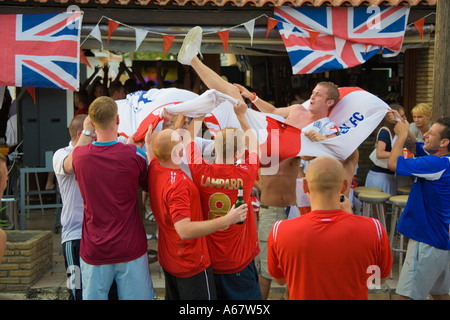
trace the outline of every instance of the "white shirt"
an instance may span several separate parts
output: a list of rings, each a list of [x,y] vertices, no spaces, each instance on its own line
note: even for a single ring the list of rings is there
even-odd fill
[[[61,223],[62,227],[61,242],[63,243],[70,240],[77,240],[81,239],[84,204],[77,181],[76,182],[75,174],[65,174],[63,166],[64,160],[70,153],[73,149],[72,143],[70,141],[69,146],[60,149],[55,152],[53,158],[53,168],[58,182],[63,205],[61,213]]]
[[[331,121],[328,117],[325,117],[311,123],[303,128],[302,129],[303,132],[306,132],[310,130],[314,130],[325,136],[328,136],[332,134],[339,134],[339,129],[335,123]]]

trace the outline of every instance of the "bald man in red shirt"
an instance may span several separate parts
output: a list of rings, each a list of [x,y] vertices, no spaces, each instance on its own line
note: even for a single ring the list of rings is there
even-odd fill
[[[351,214],[350,202],[347,198],[342,205],[340,198],[349,183],[344,177],[344,166],[337,160],[331,157],[317,157],[308,165],[303,186],[310,200],[312,211],[297,218],[279,221],[274,224],[268,240],[268,266],[270,275],[281,285],[287,284],[290,299],[295,300],[357,300],[367,300],[369,288],[375,278],[375,285],[381,285],[390,274],[392,265],[392,257],[390,245],[386,232],[378,220]]]

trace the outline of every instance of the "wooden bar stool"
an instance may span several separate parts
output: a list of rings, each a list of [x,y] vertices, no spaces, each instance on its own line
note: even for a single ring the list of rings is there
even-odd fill
[[[401,214],[406,205],[408,199],[408,195],[396,195],[398,196],[393,196],[389,198],[389,200],[393,207],[393,211],[390,229],[389,238],[390,243],[392,252],[393,252],[393,257],[397,251],[399,254],[399,272],[401,271],[403,260],[403,256],[407,251],[403,248],[404,244],[404,237],[401,233],[397,232],[399,235],[399,243],[398,247],[395,246],[394,239],[396,229],[396,225]]]
[[[386,231],[385,210],[385,206],[386,202],[392,196],[388,193],[377,191],[363,191],[358,194],[358,198],[363,204],[363,216],[369,217],[370,216],[374,216],[372,213],[376,212],[377,219],[380,220]]]
[[[357,196],[358,196],[358,194],[362,192],[367,191],[383,192],[384,191],[380,188],[376,187],[360,186],[357,186],[359,187],[354,188],[354,195]]]
[[[382,192],[382,189],[377,187],[361,186],[357,186],[359,187],[354,188],[353,193],[354,193],[354,197],[358,198],[359,193],[366,191],[371,191]],[[354,209],[354,213],[361,216],[363,214],[362,209],[363,207],[361,202],[361,205],[355,206]]]
[[[398,187],[397,190],[397,194],[400,195],[408,195],[410,193],[411,187],[412,186],[401,186],[403,187]]]

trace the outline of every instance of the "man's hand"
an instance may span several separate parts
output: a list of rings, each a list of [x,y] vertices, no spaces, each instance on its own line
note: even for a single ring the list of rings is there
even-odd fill
[[[243,204],[237,208],[233,205],[233,208],[223,217],[229,220],[228,221],[229,225],[235,224],[239,222],[241,222],[245,220],[248,212],[247,204]]]
[[[83,124],[83,130],[88,130],[93,134],[95,133],[95,129],[94,126],[93,126],[89,116],[87,116],[84,121]]]
[[[172,119],[172,115],[167,112],[165,108],[164,107],[162,111],[163,115],[163,129],[165,129],[173,126]]]
[[[388,122],[392,123],[401,122],[403,121],[402,118],[398,112],[399,111],[393,110],[395,109],[390,109],[387,113],[385,117]]]
[[[253,98],[253,93],[252,93],[247,89],[243,86],[235,83],[234,86],[238,88],[241,95],[242,96],[249,99]]]
[[[395,126],[394,128],[394,132],[395,132],[397,136],[404,135],[402,136],[406,137],[408,136],[409,128],[409,123],[405,120],[404,122],[398,121]]]
[[[248,108],[248,106],[243,102],[238,102],[238,104],[234,105],[234,110],[237,116],[244,116]]]
[[[136,134],[135,132],[132,136],[128,137],[126,144],[130,144],[135,145],[142,149],[143,145],[144,147],[144,143],[145,141],[143,140],[139,141],[135,141],[134,139]]]
[[[328,139],[323,135],[314,130],[310,130],[305,133],[305,135],[306,137],[313,142],[317,142],[320,141]]]
[[[345,195],[341,195],[340,209],[344,211],[349,213],[353,213],[352,210],[352,206],[350,201]],[[342,201],[342,197],[343,199],[345,201]]]

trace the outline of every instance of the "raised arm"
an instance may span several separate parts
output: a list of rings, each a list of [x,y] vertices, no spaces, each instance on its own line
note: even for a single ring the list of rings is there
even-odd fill
[[[416,153],[416,137],[409,129],[408,132],[406,139],[404,143],[404,147],[406,147],[409,151],[415,155]],[[397,110],[392,109],[391,108],[386,115],[386,120],[392,123],[400,122],[404,122]],[[408,122],[405,119],[406,123]]]
[[[73,173],[74,173],[73,164],[73,152],[75,149],[77,147],[85,145],[92,143],[93,139],[95,135],[95,130],[90,120],[89,116],[84,120],[83,127],[83,132],[86,130],[90,132],[92,134],[88,135],[81,133],[81,134],[76,145],[72,151],[70,153],[65,159],[63,164],[64,168],[64,172],[68,174]]]
[[[282,117],[287,118],[289,115],[290,111],[289,107],[277,108],[271,104],[263,100],[247,89],[243,86],[239,84],[234,84],[239,90],[241,95],[245,98],[247,98],[257,107],[259,111],[266,113],[270,113],[282,116]]]
[[[409,127],[409,122],[408,124],[406,120],[405,123],[398,121],[394,129],[394,130],[397,135],[397,139],[392,147],[388,160],[388,169],[394,172],[396,171],[397,161],[399,156],[402,156],[403,150],[403,148],[408,137]]]
[[[120,82],[120,78],[121,76],[124,72],[126,68],[125,63],[122,61],[119,66],[118,72],[116,78],[110,83],[113,84]]]
[[[153,151],[152,149],[151,142],[153,137],[155,133],[153,130],[153,125],[150,125],[147,131],[145,138],[145,143],[147,156],[149,163],[154,156],[155,156]]]
[[[245,138],[247,148],[248,148],[249,153],[253,153],[254,152],[258,154],[259,156],[260,152],[259,144],[258,142],[255,134],[252,128],[249,126],[247,121],[245,117],[246,112],[248,108],[246,104],[243,102],[239,102],[238,104],[234,106],[234,110],[238,120],[239,120],[241,127],[244,132],[246,139]]]

